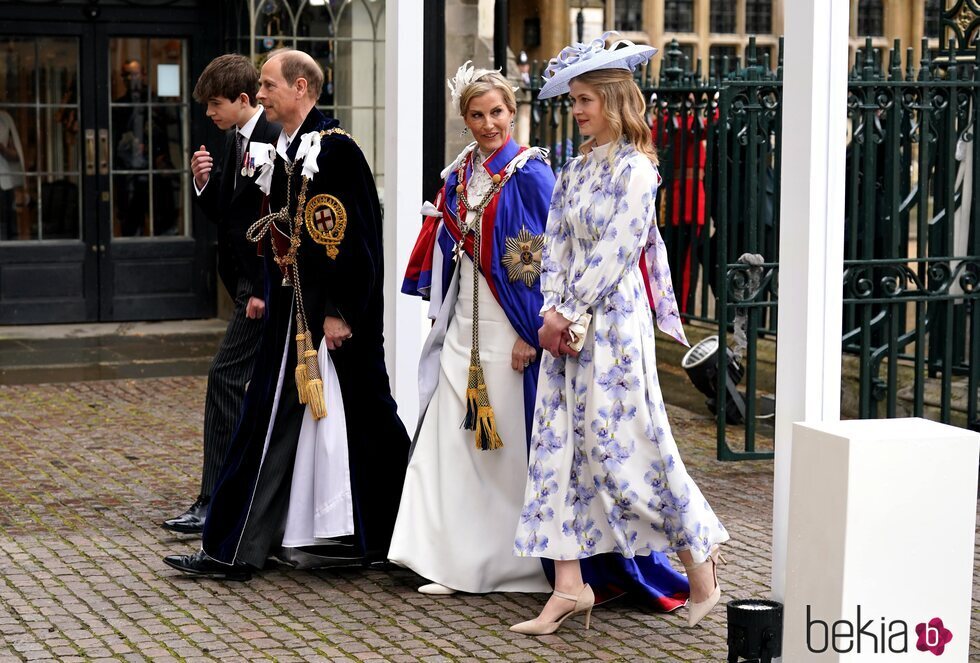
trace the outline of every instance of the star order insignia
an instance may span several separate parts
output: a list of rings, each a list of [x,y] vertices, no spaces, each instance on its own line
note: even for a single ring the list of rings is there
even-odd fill
[[[543,234],[533,235],[523,226],[516,237],[507,237],[505,241],[506,251],[502,258],[503,265],[507,268],[509,280],[513,282],[521,279],[528,287],[532,287],[541,274],[541,261],[544,238]]]
[[[325,246],[327,255],[332,259],[336,259],[339,253],[338,247],[343,239],[347,223],[347,215],[344,206],[336,197],[326,194],[320,194],[313,197],[307,204],[305,208],[305,223],[308,233],[315,242]]]

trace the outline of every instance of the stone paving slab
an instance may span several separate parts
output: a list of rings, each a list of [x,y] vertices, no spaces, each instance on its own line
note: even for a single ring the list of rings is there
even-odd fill
[[[458,661],[495,660],[518,661],[724,661],[726,630],[724,608],[716,608],[696,630],[683,629],[685,614],[659,615],[621,601],[595,609],[591,631],[583,631],[581,620],[572,620],[555,635],[535,639],[510,633],[507,626],[536,614],[545,595],[502,594],[431,597],[415,592],[420,579],[405,570],[298,571],[281,566],[243,584],[184,578],[161,563],[163,554],[195,551],[198,541],[165,532],[156,524],[184,508],[196,496],[205,379],[199,376],[36,385],[0,386],[0,660],[101,660]],[[730,563],[720,568],[724,599],[766,596],[769,576],[772,462],[721,463],[714,460],[714,430],[711,418],[669,407],[675,432],[690,470],[734,538],[725,548]],[[975,579],[972,651],[980,653],[980,612]]]
[[[35,335],[14,336],[15,329],[0,326],[0,385],[51,383],[67,383],[94,380],[132,379],[177,376],[206,375],[211,360],[223,336],[224,326],[219,330],[213,321],[206,324],[190,325],[191,332],[175,333],[167,326],[158,334],[136,334],[134,330],[153,330],[158,328],[148,323],[133,326],[127,334],[121,328],[127,325],[112,326],[114,333],[96,334],[104,324],[75,327],[68,325],[60,326],[51,336]]]

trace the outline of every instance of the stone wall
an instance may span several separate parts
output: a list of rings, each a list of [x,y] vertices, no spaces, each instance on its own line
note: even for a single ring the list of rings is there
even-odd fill
[[[463,63],[470,59],[477,67],[493,68],[493,26],[494,0],[446,0],[446,64],[445,79],[451,78]],[[469,135],[460,135],[464,126],[463,121],[451,106],[448,88],[444,87],[443,94],[446,107],[446,144],[445,163],[451,162],[472,139]],[[508,74],[517,86],[517,69],[513,53],[508,52]]]
[[[478,66],[489,67],[492,63],[492,12],[493,0],[446,0],[446,62],[445,79],[451,78],[462,63],[470,59]],[[471,140],[468,136],[461,136],[460,133],[464,126],[461,119],[450,106],[450,97],[448,88],[444,87],[443,91],[446,108],[446,147],[445,162],[449,163]],[[489,4],[491,13],[491,36],[490,41],[480,37],[480,4]]]

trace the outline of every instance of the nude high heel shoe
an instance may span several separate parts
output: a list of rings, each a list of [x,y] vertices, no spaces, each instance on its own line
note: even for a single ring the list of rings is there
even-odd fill
[[[510,627],[511,631],[518,633],[537,636],[551,634],[555,632],[567,618],[583,613],[585,614],[585,629],[589,630],[592,609],[595,603],[595,597],[590,585],[586,584],[577,596],[555,591],[554,595],[567,600],[575,602],[575,606],[556,620],[552,622],[542,622],[536,619],[523,622]]]
[[[717,564],[726,562],[717,546],[712,549],[705,561],[700,563],[689,566],[685,565],[685,569],[689,578],[692,572],[710,563],[714,582],[714,589],[704,601],[698,602],[688,601],[688,628],[693,628],[704,618],[719,601],[721,593],[717,577]]]

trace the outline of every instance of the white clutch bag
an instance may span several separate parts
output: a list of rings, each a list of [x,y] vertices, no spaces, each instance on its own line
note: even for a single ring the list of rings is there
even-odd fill
[[[584,313],[577,322],[572,323],[568,328],[568,332],[571,338],[570,342],[568,343],[569,347],[578,352],[582,350],[592,317],[592,313]]]

